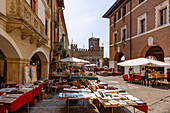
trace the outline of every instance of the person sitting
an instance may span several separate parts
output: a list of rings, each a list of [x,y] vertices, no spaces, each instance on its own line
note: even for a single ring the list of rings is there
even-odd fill
[[[146,69],[142,68],[141,73],[141,85],[144,85],[145,81],[145,70]]]

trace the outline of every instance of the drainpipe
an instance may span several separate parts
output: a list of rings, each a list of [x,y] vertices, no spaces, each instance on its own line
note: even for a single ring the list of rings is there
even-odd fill
[[[49,72],[51,72],[52,64],[52,55],[51,57],[53,50],[53,43],[54,35],[53,37],[54,33],[54,17],[53,19],[54,15],[53,13],[55,12],[53,12],[54,8],[53,4],[54,0],[51,0],[51,38],[50,42],[51,40],[50,47],[51,45],[50,54],[50,61]]]
[[[132,57],[132,44],[131,40],[132,34],[132,0],[130,0],[130,60]]]

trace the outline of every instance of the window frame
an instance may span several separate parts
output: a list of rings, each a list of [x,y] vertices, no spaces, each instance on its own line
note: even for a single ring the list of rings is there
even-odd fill
[[[115,33],[117,36],[117,40],[116,44],[118,41],[118,34],[117,30],[113,32],[113,45],[115,42]]]
[[[141,29],[141,32],[139,33],[144,33],[146,29],[145,30],[146,26],[145,28],[146,24],[145,26],[145,20],[146,22],[145,18],[140,21],[141,23],[141,27],[140,25]]]
[[[155,7],[155,28],[165,25],[169,23],[169,0],[168,2],[167,0],[163,2]],[[161,25],[161,10],[165,9],[166,7],[167,9],[167,16],[166,20],[167,20],[166,24]]]
[[[36,11],[36,0],[31,0],[30,2],[31,8],[35,13]]]
[[[139,0],[139,4],[145,1],[146,0]]]
[[[121,17],[121,10],[119,10],[118,13],[118,21]]]
[[[126,15],[126,4],[122,9],[122,17]]]
[[[122,28],[121,26],[121,42],[122,42],[126,42],[127,38],[127,26],[125,24]],[[125,34],[124,35],[124,30],[126,30]],[[124,41],[123,41],[123,37],[124,39],[125,38]],[[124,36],[125,36],[125,37],[124,37]]]
[[[160,19],[161,17],[160,22],[161,20],[160,24],[161,26],[167,24],[167,7],[161,10],[159,11],[161,11],[160,14]],[[166,12],[165,13],[165,11],[166,11]]]
[[[117,20],[116,15],[115,13],[114,18],[114,22],[115,24]]]
[[[48,21],[49,20],[45,19],[45,35],[48,36]]]
[[[140,34],[146,32],[147,30],[147,13],[145,13],[141,15],[137,18],[137,34]],[[141,21],[144,20],[145,20],[145,28],[144,32],[142,32],[142,26]]]

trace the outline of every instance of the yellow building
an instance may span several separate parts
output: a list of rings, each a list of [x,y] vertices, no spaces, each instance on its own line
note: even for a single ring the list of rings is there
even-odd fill
[[[51,10],[48,3],[48,0],[1,0],[0,15],[0,76],[1,82],[14,83],[24,83],[24,65],[37,65],[37,79],[44,78],[44,79],[48,78],[49,70],[50,37],[51,32],[50,32]]]

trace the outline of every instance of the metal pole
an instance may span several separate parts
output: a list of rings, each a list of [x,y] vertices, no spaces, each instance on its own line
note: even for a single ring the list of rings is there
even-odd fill
[[[131,40],[132,34],[132,0],[130,0],[130,60],[132,57],[132,44]]]

